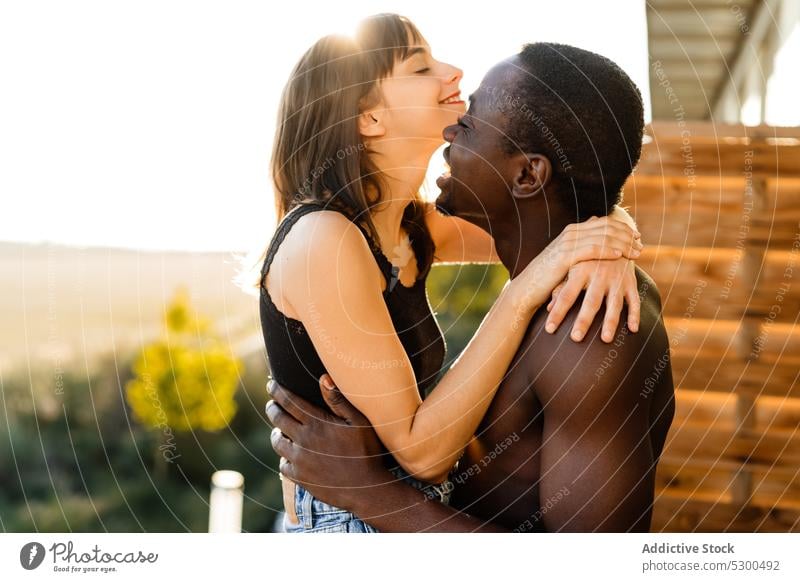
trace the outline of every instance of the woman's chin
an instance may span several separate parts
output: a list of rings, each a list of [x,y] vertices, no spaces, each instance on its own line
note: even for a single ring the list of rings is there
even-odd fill
[[[439,103],[440,108],[444,111],[453,112],[457,115],[460,115],[466,112],[466,102],[462,100],[452,103]]]
[[[459,117],[463,116],[466,112],[466,106],[462,101],[460,105],[440,105],[440,110],[444,119],[444,123],[442,130],[446,127],[456,124],[458,121]]]

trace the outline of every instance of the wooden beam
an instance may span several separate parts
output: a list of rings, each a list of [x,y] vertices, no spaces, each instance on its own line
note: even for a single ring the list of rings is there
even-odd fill
[[[779,0],[756,0],[751,11],[751,15],[748,19],[749,25],[747,34],[742,34],[736,49],[729,61],[729,73],[719,80],[719,84],[714,92],[712,102],[712,119],[720,116],[719,109],[727,88],[732,86],[734,90],[739,91],[745,75],[752,68],[753,64],[749,59],[752,54],[757,53],[762,42],[774,24],[773,16],[778,9]]]

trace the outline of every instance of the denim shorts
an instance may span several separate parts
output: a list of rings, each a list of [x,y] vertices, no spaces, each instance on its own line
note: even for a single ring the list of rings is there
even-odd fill
[[[378,530],[368,524],[349,511],[330,505],[316,498],[307,490],[298,484],[295,484],[295,509],[298,520],[297,524],[291,523],[287,516],[283,519],[286,533],[378,533]],[[449,504],[453,486],[449,480],[439,484],[432,484],[420,481],[412,477],[401,468],[397,467],[391,471],[399,480],[424,492],[429,499],[434,499],[444,504]]]

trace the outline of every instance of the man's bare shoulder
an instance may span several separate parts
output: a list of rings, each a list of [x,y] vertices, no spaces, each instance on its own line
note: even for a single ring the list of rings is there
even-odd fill
[[[669,344],[661,315],[662,304],[659,292],[651,277],[637,266],[637,276],[641,301],[641,314],[639,332],[633,333],[627,327],[627,305],[623,310],[613,340],[609,343],[603,342],[600,336],[605,312],[605,304],[598,312],[584,339],[578,343],[571,339],[570,334],[581,307],[583,295],[578,298],[557,330],[551,334],[544,329],[548,314],[544,307],[535,314],[527,330],[518,354],[519,360],[516,364],[524,370],[537,394],[546,400],[556,392],[568,390],[570,386],[582,392],[593,386],[602,391],[606,387],[617,390],[623,382],[634,384],[643,370],[649,368],[651,360],[655,361],[668,351]]]
[[[606,306],[603,304],[594,319],[584,339],[580,342],[573,341],[569,336],[580,311],[584,296],[583,292],[575,301],[557,330],[551,334],[544,330],[548,314],[544,307],[540,308],[531,320],[523,340],[523,345],[535,346],[540,350],[548,348],[556,350],[572,347],[577,353],[585,353],[589,351],[605,351],[617,341],[620,335],[625,337],[629,335],[642,343],[647,342],[653,328],[663,325],[661,314],[662,306],[660,294],[654,281],[645,271],[637,267],[636,271],[641,302],[640,332],[632,333],[627,327],[627,303],[623,308],[615,335],[615,340],[610,343],[603,342],[600,337]]]

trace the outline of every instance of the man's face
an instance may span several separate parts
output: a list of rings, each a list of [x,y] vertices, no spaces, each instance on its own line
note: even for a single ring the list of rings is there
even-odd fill
[[[505,136],[506,116],[497,106],[500,97],[507,99],[514,94],[516,76],[520,74],[512,58],[497,65],[488,72],[477,91],[470,98],[470,107],[456,124],[446,127],[443,133],[445,140],[451,144],[445,149],[444,156],[450,167],[450,175],[440,177],[436,183],[442,191],[436,201],[437,208],[445,214],[458,216],[486,229],[499,217],[507,216],[514,206],[510,186],[517,170],[510,155],[506,153],[507,140]]]

